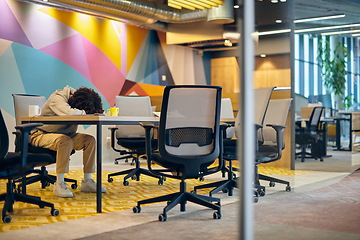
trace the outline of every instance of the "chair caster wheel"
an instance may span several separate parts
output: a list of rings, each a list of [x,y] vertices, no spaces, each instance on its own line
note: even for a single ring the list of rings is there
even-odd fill
[[[124,181],[123,184],[124,186],[128,186],[129,184],[129,182],[128,181]]]
[[[275,186],[275,182],[270,182],[269,185],[270,187],[274,187]]]
[[[113,162],[116,164],[118,164],[118,161]]]
[[[166,177],[162,177],[162,180],[165,181],[166,181]]]
[[[51,211],[51,215],[54,216],[58,216],[59,214],[60,213],[58,209],[52,209]]]
[[[141,212],[141,208],[139,206],[135,206],[134,208],[133,206],[133,212],[136,213],[140,213]]]
[[[224,193],[228,193],[229,190],[226,188],[221,191]]]
[[[189,193],[196,194],[196,190],[191,190],[193,191],[189,191],[191,192]]]
[[[71,188],[73,189],[77,189],[78,185],[77,187],[77,184],[71,184]]]
[[[163,180],[161,179],[158,180],[158,185],[163,185]]]
[[[46,182],[45,185],[45,187],[49,187],[50,186],[50,182]]]
[[[320,162],[323,162],[324,161],[323,158],[320,158]]]
[[[257,203],[258,201],[258,197],[256,196],[255,195],[253,199],[254,203]]]
[[[204,181],[204,177],[200,177],[199,180],[200,181]]]
[[[286,191],[289,192],[291,191],[291,186],[286,186]]]
[[[301,158],[301,162],[304,162],[306,160],[302,159]]]
[[[113,182],[113,178],[108,178],[108,182],[111,183]]]
[[[260,196],[265,196],[266,192],[262,189],[261,190],[260,189],[258,193],[259,195]]]
[[[137,176],[135,175],[130,178],[133,180],[137,180]]]
[[[158,221],[165,222],[167,220],[167,216],[163,214],[160,214],[158,218],[160,220]]]
[[[221,219],[221,214],[218,212],[214,212],[213,214],[213,218],[216,219]]]
[[[3,222],[6,223],[10,223],[11,221],[11,217],[7,215],[6,215],[2,217]]]

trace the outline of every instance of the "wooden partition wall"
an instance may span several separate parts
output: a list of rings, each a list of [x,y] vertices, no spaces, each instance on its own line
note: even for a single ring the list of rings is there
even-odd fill
[[[283,54],[281,55],[276,55],[265,57],[267,58],[256,57],[255,61],[254,84],[255,88],[276,86],[277,87],[291,87],[290,54]],[[211,84],[221,86],[223,87],[222,97],[226,98],[230,98],[232,102],[235,115],[239,109],[238,97],[239,89],[239,68],[237,60],[235,57],[228,57],[226,58],[217,58],[211,60]],[[290,147],[285,147],[281,160],[272,163],[264,164],[264,166],[285,168],[290,169],[291,165],[291,158]],[[290,113],[289,113],[285,131],[285,146],[290,146],[291,142],[291,128]],[[290,90],[284,91],[274,91],[271,98],[276,99],[290,98],[291,96]]]

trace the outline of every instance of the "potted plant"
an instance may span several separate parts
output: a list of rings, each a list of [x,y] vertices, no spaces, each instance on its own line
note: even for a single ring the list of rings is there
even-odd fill
[[[338,104],[335,104],[335,108],[347,107],[351,107],[351,100],[348,96],[344,98],[345,84],[345,77],[348,73],[346,69],[346,65],[349,58],[349,56],[347,52],[347,48],[343,46],[340,42],[337,42],[335,50],[333,52],[333,56],[331,56],[331,52],[330,45],[328,39],[323,46],[322,39],[320,39],[319,43],[317,60],[320,66],[323,70],[321,74],[324,80],[324,84],[328,91],[334,94],[336,100]]]

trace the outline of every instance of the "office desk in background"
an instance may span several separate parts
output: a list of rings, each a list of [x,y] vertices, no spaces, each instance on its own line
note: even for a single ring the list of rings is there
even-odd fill
[[[86,125],[96,125],[96,131],[97,153],[96,157],[97,169],[97,180],[96,178],[97,186],[96,200],[97,208],[97,212],[100,213],[102,212],[102,192],[100,191],[101,187],[102,171],[102,161],[101,157],[102,153],[102,125],[137,125],[141,122],[149,122],[158,125],[159,123],[159,117],[141,117],[123,116],[83,115],[78,116],[47,116],[25,117],[21,117],[22,123],[34,122],[48,124],[63,124]],[[235,119],[228,118],[220,120],[230,124],[235,122]]]

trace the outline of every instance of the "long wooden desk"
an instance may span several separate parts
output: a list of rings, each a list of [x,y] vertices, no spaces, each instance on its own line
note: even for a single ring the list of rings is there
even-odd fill
[[[145,117],[111,116],[89,115],[83,115],[79,116],[47,116],[25,117],[21,117],[22,123],[34,122],[48,124],[64,124],[87,125],[96,125],[96,131],[97,153],[96,157],[97,169],[97,191],[96,196],[97,210],[98,214],[102,212],[102,194],[101,190],[102,168],[102,161],[101,157],[102,153],[102,144],[101,140],[102,134],[102,125],[136,125],[142,122],[150,122],[155,124],[159,123],[159,117]]]
[[[141,122],[149,122],[155,124],[159,124],[159,117],[138,117],[122,116],[84,115],[79,116],[47,116],[25,117],[21,117],[22,123],[34,122],[48,124],[63,124],[86,125],[96,125],[96,131],[97,153],[96,157],[97,169],[97,191],[96,196],[97,210],[98,214],[102,212],[102,194],[101,190],[102,168],[102,161],[101,157],[102,153],[102,125],[137,125]],[[224,119],[220,120],[227,123],[234,123],[235,119],[228,118]]]

